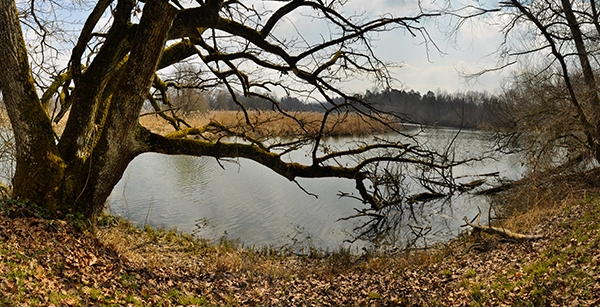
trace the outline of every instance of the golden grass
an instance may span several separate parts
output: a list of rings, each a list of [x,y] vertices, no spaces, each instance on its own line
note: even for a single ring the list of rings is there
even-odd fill
[[[222,111],[214,110],[206,113],[196,112],[180,117],[192,127],[202,127],[211,122],[216,122],[221,124],[233,131],[257,138],[264,138],[281,137],[290,138],[304,136],[315,136],[321,127],[324,113],[314,112],[290,112],[288,117],[277,111],[248,111],[248,115],[251,125],[247,124],[243,112],[239,111]],[[383,116],[376,119],[362,116],[357,113],[349,113],[347,114],[334,114],[329,117],[324,129],[326,136],[355,136],[380,134],[392,131],[391,127],[395,129],[401,129],[401,125],[394,119]],[[156,133],[167,134],[176,131],[171,124],[157,115],[146,115],[140,117],[139,122],[145,127]],[[60,136],[65,127],[69,113],[68,111],[59,123],[53,123],[55,132]],[[0,109],[0,125],[9,125],[10,123],[5,109]]]
[[[156,229],[149,227],[137,228],[128,221],[118,218],[117,223],[109,227],[100,227],[95,235],[103,245],[111,247],[116,253],[125,258],[133,267],[164,271],[185,271],[191,274],[203,272],[227,272],[235,274],[249,275],[278,280],[292,280],[296,278],[309,278],[316,276],[325,279],[332,279],[341,274],[364,272],[386,272],[397,271],[434,264],[463,249],[462,243],[458,241],[443,245],[435,249],[404,251],[393,253],[368,252],[361,255],[352,254],[346,248],[333,251],[311,250],[308,254],[298,256],[284,249],[269,247],[253,248],[246,247],[234,241],[222,240],[218,242],[211,242],[174,230]]]
[[[253,276],[276,280],[291,280],[299,277],[332,275],[354,268],[351,260],[355,261],[360,257],[344,253],[340,253],[324,255],[315,254],[304,257],[297,257],[283,251],[266,247],[258,249],[242,247],[238,242],[224,240],[214,243],[172,230],[156,229],[149,227],[141,229],[135,227],[127,221],[120,219],[117,224],[109,227],[102,227],[97,230],[96,236],[101,243],[110,247],[133,267],[140,269],[147,268],[155,271],[174,272],[186,272],[186,274],[202,274],[208,272],[214,274],[227,273],[246,278]]]
[[[514,187],[507,191],[492,197],[492,205],[499,210],[501,215],[508,218],[501,222],[501,226],[519,232],[526,232],[536,226],[544,223],[564,209],[565,204],[572,203],[574,199],[579,199],[588,192],[598,193],[597,181],[600,176],[600,170],[595,170],[584,173],[563,173],[553,170],[531,174],[517,183]]]
[[[243,113],[239,111],[213,111],[206,113],[194,113],[182,118],[193,127],[201,127],[211,122],[217,122],[236,132],[243,133],[255,138],[276,137],[297,137],[305,135],[316,135],[321,127],[323,113],[311,112],[294,112],[289,114],[295,118],[293,119],[275,111],[248,111],[248,115],[251,125],[247,124]],[[327,122],[324,130],[328,136],[353,136],[386,133],[392,130],[384,124],[374,119],[362,117],[355,113],[339,115],[331,115]],[[156,115],[141,116],[140,123],[147,128],[156,133],[164,134],[176,131],[169,123]],[[392,127],[399,128],[398,124],[390,123]],[[383,123],[390,119],[382,118]]]

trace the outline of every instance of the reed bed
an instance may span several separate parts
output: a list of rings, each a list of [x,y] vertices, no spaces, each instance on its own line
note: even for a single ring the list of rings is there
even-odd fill
[[[213,122],[219,123],[233,131],[245,133],[249,136],[260,138],[279,137],[292,138],[302,136],[315,136],[321,128],[324,113],[314,112],[289,112],[287,116],[279,112],[250,110],[247,114],[251,125],[247,123],[243,112],[237,111],[212,110],[208,112],[193,112],[179,117],[192,127],[201,127]],[[396,129],[402,130],[402,126],[396,118],[379,116],[371,118],[355,113],[347,113],[330,115],[324,128],[324,135],[329,136],[361,136],[388,133]],[[140,116],[140,123],[145,127],[156,133],[163,134],[174,132],[174,127],[167,121],[157,115],[153,114]],[[58,123],[54,123],[54,129],[58,136],[62,135],[68,114]],[[7,114],[4,109],[0,109],[0,125],[11,125]],[[181,128],[186,128],[182,123]]]
[[[284,137],[314,136],[318,134],[322,124],[324,114],[315,112],[297,112],[289,113],[290,117],[275,111],[248,111],[249,126],[244,115],[241,111],[211,111],[207,113],[192,113],[182,117],[191,127],[202,127],[211,122],[217,122],[227,127],[231,130],[257,138]],[[326,122],[324,130],[326,136],[356,136],[386,133],[401,127],[398,123],[394,123],[391,118],[367,118],[356,113],[331,115]],[[140,121],[142,125],[154,132],[162,134],[173,132],[174,128],[165,120],[156,115],[141,116]]]

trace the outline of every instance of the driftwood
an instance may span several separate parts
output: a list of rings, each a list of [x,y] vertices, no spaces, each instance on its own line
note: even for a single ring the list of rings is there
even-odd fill
[[[461,184],[460,185],[458,189],[460,191],[464,192],[469,191],[477,187],[482,185],[487,182],[487,179],[484,178],[484,179],[475,180],[467,183]]]
[[[511,231],[506,229],[492,226],[491,225],[485,226],[480,225],[479,219],[481,218],[479,213],[476,218],[477,221],[476,224],[469,222],[466,216],[463,219],[467,225],[473,228],[474,232],[484,232],[489,234],[498,235],[504,238],[513,240],[518,241],[537,240],[545,238],[544,236],[533,235],[529,235],[517,233]]]
[[[424,202],[435,199],[446,197],[447,195],[442,193],[436,192],[430,193],[424,192],[426,193],[421,193],[413,195],[409,197],[408,196],[408,201],[412,203],[419,202]]]
[[[516,181],[512,181],[510,182],[502,183],[501,185],[493,187],[479,191],[475,192],[475,195],[490,195],[498,193],[509,190],[515,186],[517,182]]]

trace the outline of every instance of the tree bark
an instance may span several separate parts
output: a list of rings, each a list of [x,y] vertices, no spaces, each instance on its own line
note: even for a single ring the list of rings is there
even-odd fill
[[[90,217],[103,209],[104,203],[131,160],[142,151],[136,140],[139,112],[148,93],[166,41],[167,34],[178,11],[164,0],[148,0],[145,5],[140,24],[141,30],[137,32],[130,49],[128,39],[129,27],[118,27],[121,32],[114,33],[110,52],[102,52],[79,81],[76,104],[69,119],[68,127],[59,144],[63,150],[59,150],[50,119],[38,96],[30,69],[24,40],[14,1],[0,1],[0,69],[6,73],[0,74],[3,98],[7,108],[15,136],[17,166],[13,183],[13,196],[40,204],[52,210],[57,215],[75,213]],[[112,80],[118,63],[127,50],[131,50],[126,66],[118,71],[122,73],[108,96],[103,89]],[[110,110],[103,118],[102,127],[94,125],[102,100],[110,98]],[[120,1],[119,5],[129,5],[131,1]]]
[[[589,54],[585,46],[583,35],[580,28],[580,24],[574,14],[570,0],[561,0],[562,7],[574,41],[579,61],[582,69],[586,90],[584,94],[585,98],[584,103],[588,103],[590,105],[592,114],[588,117],[594,120],[592,124],[594,128],[593,135],[595,136],[593,144],[590,144],[597,161],[600,161],[600,98],[597,91],[597,86],[593,69],[588,58]]]
[[[105,98],[104,91],[107,85],[115,75],[119,64],[130,50],[130,37],[132,33],[128,15],[121,17],[125,11],[129,13],[136,3],[128,1],[119,1],[116,8],[117,16],[100,51],[81,77],[75,79],[76,86],[73,94],[71,112],[58,146],[64,159],[68,163],[78,159],[85,161],[91,152],[97,137],[97,129],[95,125],[96,115],[106,111],[101,109],[102,106],[108,106],[103,99]]]
[[[62,192],[60,188],[64,174],[65,166],[56,146],[51,122],[38,97],[30,68],[25,44],[17,13],[17,9],[14,1],[6,0],[0,2],[0,72],[0,82],[2,86],[2,92],[15,137],[16,149],[16,168],[13,183],[13,193],[15,197],[46,205],[50,210],[59,211],[66,208],[59,200]]]
[[[88,160],[89,174],[82,191],[78,197],[73,200],[86,217],[98,213],[103,209],[105,201],[133,158],[144,151],[137,140],[140,129],[138,119],[140,111],[150,89],[163,50],[167,39],[167,34],[178,11],[166,1],[158,0],[148,0],[145,5],[138,29],[131,50],[130,55],[111,100],[111,105],[98,141]]]

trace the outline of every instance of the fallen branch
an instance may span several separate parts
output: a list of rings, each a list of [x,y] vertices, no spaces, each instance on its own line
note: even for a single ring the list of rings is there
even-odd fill
[[[487,179],[478,179],[480,180],[475,180],[467,183],[461,184],[458,186],[459,191],[464,192],[469,191],[486,183]]]
[[[477,221],[476,224],[469,222],[466,216],[463,219],[468,226],[472,227],[474,231],[480,232],[484,232],[490,234],[500,235],[502,237],[518,241],[536,240],[543,239],[545,236],[531,235],[527,235],[513,232],[509,230],[502,228],[491,226],[492,225],[484,226],[480,225],[479,220],[480,214],[478,214],[476,218]]]
[[[502,183],[501,185],[493,187],[483,190],[475,192],[475,195],[490,195],[506,191],[512,188],[516,185],[516,181],[509,181],[511,182]]]
[[[413,195],[408,198],[408,201],[412,203],[419,202],[424,202],[435,199],[446,197],[448,195],[438,192],[430,193],[424,192],[426,193],[421,193]]]

